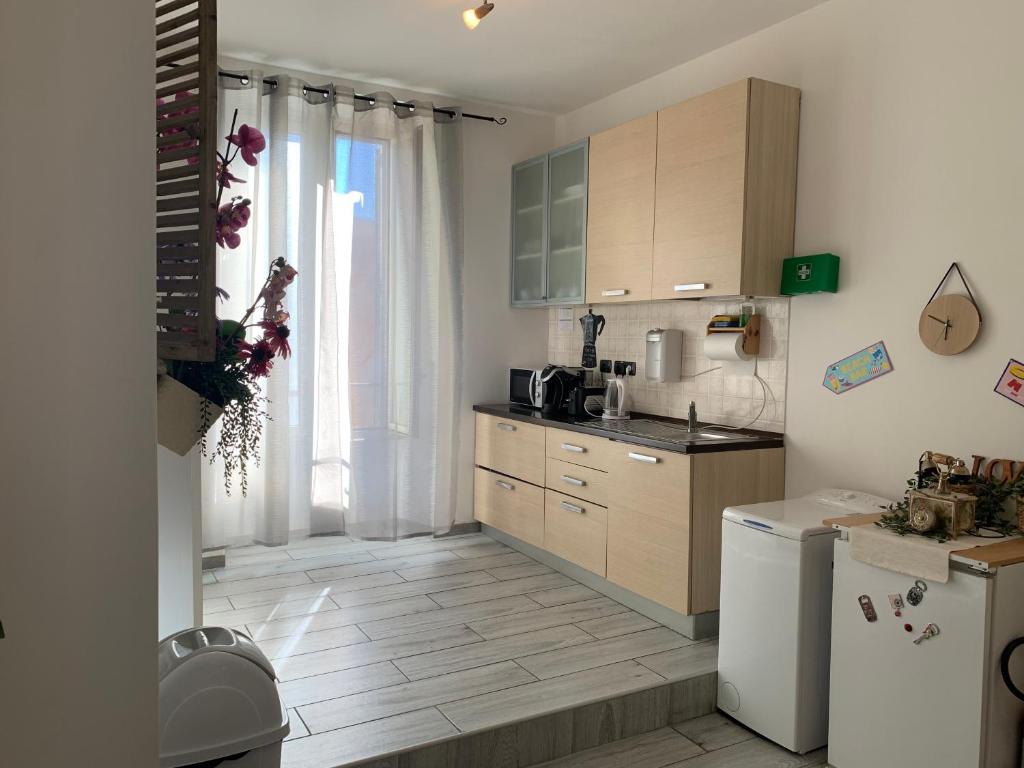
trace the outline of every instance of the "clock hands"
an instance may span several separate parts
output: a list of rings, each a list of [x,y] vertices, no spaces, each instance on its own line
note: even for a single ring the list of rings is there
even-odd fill
[[[948,318],[944,320],[930,314],[926,315],[931,319],[932,319],[943,324],[943,340],[948,340],[949,330],[953,327]]]

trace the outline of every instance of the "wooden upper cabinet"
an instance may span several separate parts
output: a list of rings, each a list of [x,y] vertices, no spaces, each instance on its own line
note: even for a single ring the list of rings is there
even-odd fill
[[[655,183],[658,137],[658,116],[654,113],[592,136],[590,140],[587,240],[587,303],[602,303],[647,300],[651,298],[651,274],[655,217]]]
[[[731,295],[778,295],[782,259],[793,254],[800,91],[794,88],[749,78],[658,112],[655,217],[651,298],[660,299]]]

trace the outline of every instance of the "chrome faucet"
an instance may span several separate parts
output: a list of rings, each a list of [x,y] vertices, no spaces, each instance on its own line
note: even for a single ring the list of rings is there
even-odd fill
[[[692,433],[698,431],[698,423],[695,402],[691,401],[689,405],[687,424],[687,431]]]

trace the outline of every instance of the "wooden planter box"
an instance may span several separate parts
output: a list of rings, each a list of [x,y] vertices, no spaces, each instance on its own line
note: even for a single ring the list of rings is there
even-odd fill
[[[196,392],[168,375],[159,375],[157,383],[158,391],[158,443],[181,456],[186,456],[199,441],[202,427],[201,406],[203,399]],[[210,401],[211,424],[217,420],[223,412],[221,408]]]

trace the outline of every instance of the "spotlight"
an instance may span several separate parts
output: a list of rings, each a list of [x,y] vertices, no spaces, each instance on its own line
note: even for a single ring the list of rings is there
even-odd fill
[[[471,30],[475,29],[486,15],[492,11],[494,7],[494,3],[490,2],[486,2],[475,8],[464,11],[462,15],[463,21],[466,27]]]

